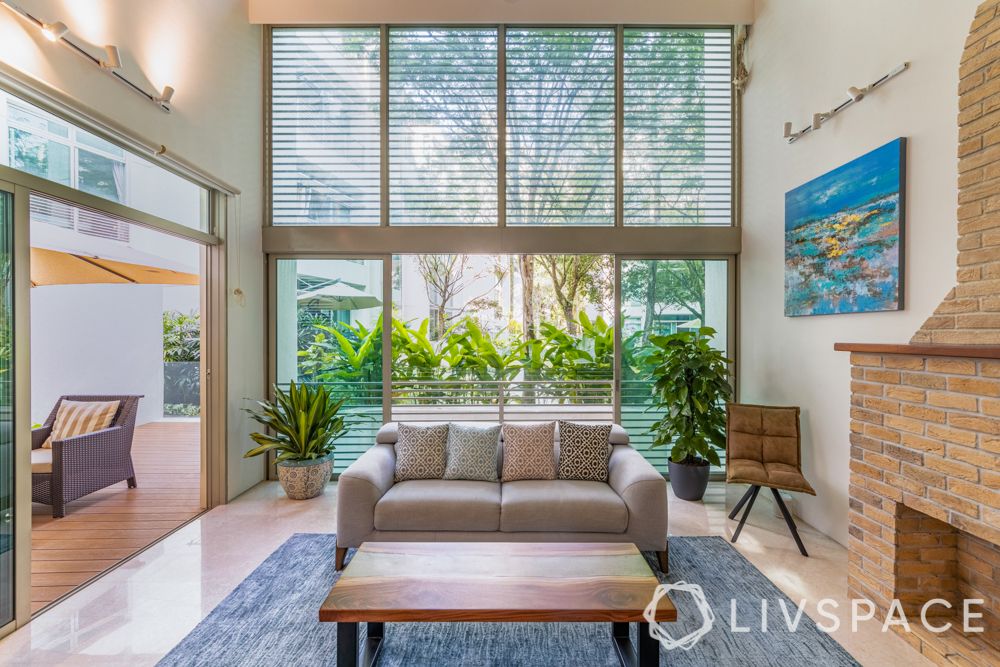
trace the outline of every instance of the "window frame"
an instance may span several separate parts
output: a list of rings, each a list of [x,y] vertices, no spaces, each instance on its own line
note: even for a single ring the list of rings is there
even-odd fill
[[[624,31],[629,30],[712,30],[729,32],[731,47],[735,39],[735,25],[586,24],[572,23],[531,24],[509,23],[431,23],[418,25],[429,28],[488,28],[497,30],[497,225],[390,225],[389,158],[389,30],[396,28],[414,28],[417,24],[333,24],[297,24],[265,26],[263,57],[264,98],[263,102],[264,146],[264,228],[297,230],[314,226],[346,234],[347,230],[373,229],[379,227],[425,229],[441,228],[453,230],[474,227],[494,229],[561,229],[569,235],[588,229],[608,230],[641,226],[624,224],[623,142],[624,134]],[[359,225],[275,225],[273,221],[272,108],[273,64],[272,49],[275,30],[330,29],[378,28],[380,33],[380,156],[381,166],[380,191],[381,211],[379,224]],[[507,163],[506,34],[508,29],[574,29],[611,29],[614,34],[615,69],[614,74],[614,164],[613,225],[540,224],[508,226],[506,222],[507,196]],[[722,229],[739,227],[739,169],[738,140],[740,107],[738,94],[730,85],[730,203],[729,224],[643,225],[650,229],[661,230],[679,228]],[[730,64],[735,66],[736,52],[731,48]],[[324,244],[327,250],[337,250],[330,244]]]

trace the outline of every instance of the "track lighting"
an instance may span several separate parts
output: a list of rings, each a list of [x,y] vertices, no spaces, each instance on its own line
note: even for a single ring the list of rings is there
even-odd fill
[[[154,101],[162,105],[169,105],[174,94],[175,90],[171,86],[167,85],[162,89],[161,93],[158,97],[154,98]]]
[[[101,67],[105,69],[114,70],[120,69],[122,65],[121,56],[118,47],[114,45],[105,45],[104,50],[105,48],[106,59],[100,62]]]
[[[42,34],[50,41],[55,42],[63,38],[69,31],[67,27],[64,23],[58,21],[53,23],[42,23],[41,28]]]
[[[167,114],[171,110],[169,104],[174,92],[172,87],[166,85],[160,94],[149,92],[138,84],[132,82],[121,73],[122,61],[118,47],[110,44],[104,46],[104,58],[99,58],[92,54],[92,45],[86,44],[82,45],[69,38],[69,29],[62,21],[46,22],[41,20],[12,0],[0,0],[0,5],[6,8],[40,31],[47,40],[64,45],[99,68],[117,81],[154,104]]]
[[[797,132],[793,130],[792,122],[785,122],[783,126],[783,137],[788,143],[792,143],[805,134],[819,130],[824,123],[850,106],[860,102],[875,89],[905,71],[909,66],[909,62],[904,62],[874,82],[863,88],[851,86],[847,90],[848,99],[827,112],[819,112],[812,115],[811,123]]]

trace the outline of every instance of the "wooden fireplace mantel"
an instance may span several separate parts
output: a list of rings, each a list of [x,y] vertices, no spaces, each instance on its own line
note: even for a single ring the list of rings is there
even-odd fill
[[[835,343],[834,350],[840,351],[875,354],[888,354],[922,356],[935,356],[958,357],[988,359],[1000,359],[1000,346],[992,345],[954,345],[932,344],[893,344],[871,343]]]

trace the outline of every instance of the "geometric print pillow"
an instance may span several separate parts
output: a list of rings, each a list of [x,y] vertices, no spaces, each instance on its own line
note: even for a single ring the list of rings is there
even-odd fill
[[[109,428],[119,407],[120,401],[94,402],[63,400],[53,422],[50,435],[43,444],[42,448],[52,448],[52,441],[59,441],[78,436],[84,435]]]
[[[396,459],[394,477],[396,482],[421,479],[442,479],[446,465],[446,446],[449,428],[448,424],[428,426],[400,423],[398,427],[398,437],[395,447]]]
[[[555,422],[548,422],[539,424],[525,424],[505,423],[502,428],[503,446],[502,482],[522,480],[552,480],[556,478],[556,469],[554,449]]]
[[[584,480],[608,482],[609,470],[608,464],[612,447],[609,443],[611,428],[610,424],[598,425],[581,424],[565,421],[559,421],[560,453],[558,475],[560,479]]]
[[[500,425],[481,427],[451,423],[448,430],[446,453],[447,461],[444,479],[485,481],[497,482],[497,454],[501,429]]]

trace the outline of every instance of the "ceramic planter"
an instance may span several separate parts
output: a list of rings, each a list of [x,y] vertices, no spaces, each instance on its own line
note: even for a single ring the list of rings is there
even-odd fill
[[[690,465],[669,461],[669,476],[671,487],[676,497],[683,500],[694,501],[701,501],[708,485],[710,466],[706,461],[703,465]]]
[[[288,498],[296,500],[303,500],[313,498],[322,494],[332,475],[333,463],[333,454],[322,458],[308,461],[284,461],[277,464],[278,479]]]

